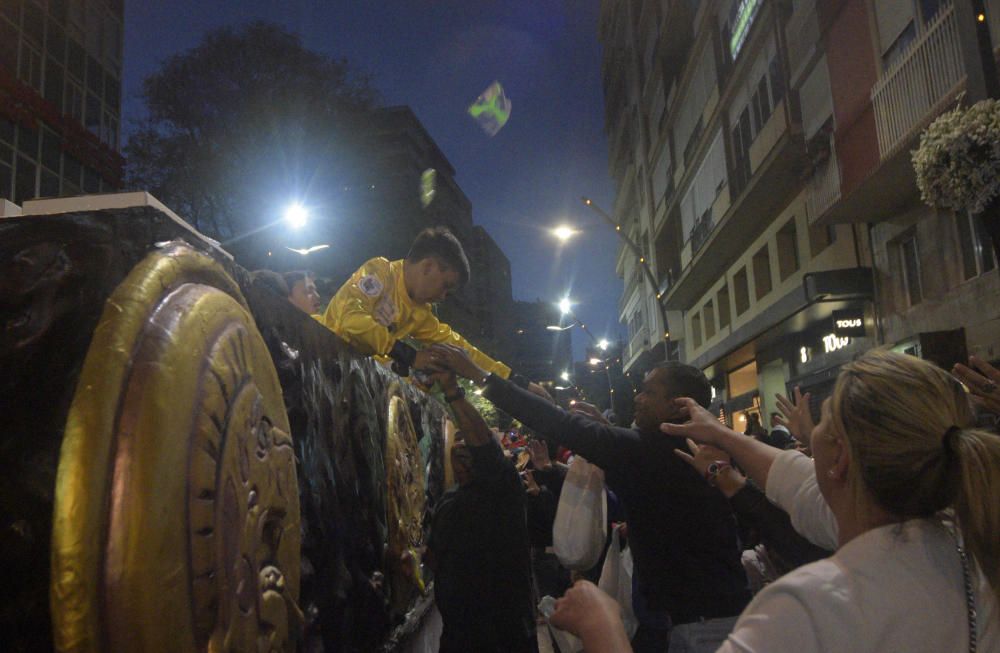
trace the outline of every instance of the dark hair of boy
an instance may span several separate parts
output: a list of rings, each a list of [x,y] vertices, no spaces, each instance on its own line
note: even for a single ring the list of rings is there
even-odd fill
[[[422,230],[414,240],[406,257],[407,262],[415,263],[432,257],[459,273],[460,285],[466,285],[471,275],[469,262],[460,242],[450,230],[442,225]]]
[[[265,287],[278,294],[282,297],[287,297],[290,293],[290,287],[282,274],[268,269],[261,269],[251,272],[252,284]]]
[[[312,272],[305,270],[296,270],[282,273],[282,276],[289,290],[289,295],[297,282],[310,278],[314,278]]]
[[[662,368],[668,371],[667,382],[668,390],[674,397],[690,397],[703,407],[707,409],[711,402],[711,386],[707,378],[702,371],[693,366],[674,361],[670,361],[656,366],[656,368]]]

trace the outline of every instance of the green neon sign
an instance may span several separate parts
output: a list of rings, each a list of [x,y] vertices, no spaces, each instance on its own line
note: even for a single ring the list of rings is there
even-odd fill
[[[740,0],[735,7],[735,11],[730,12],[730,25],[731,29],[730,46],[731,56],[735,60],[746,39],[751,27],[757,11],[761,3],[760,0]]]

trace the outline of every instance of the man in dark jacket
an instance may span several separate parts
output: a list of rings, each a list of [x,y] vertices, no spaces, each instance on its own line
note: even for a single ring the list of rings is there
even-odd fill
[[[605,470],[607,486],[619,496],[626,511],[640,599],[651,614],[668,613],[673,626],[668,639],[682,650],[716,650],[751,597],[741,563],[736,521],[728,501],[672,451],[686,446],[681,438],[666,436],[658,429],[662,422],[682,422],[687,419],[674,399],[691,396],[706,407],[710,401],[710,385],[698,369],[678,363],[666,363],[649,372],[635,400],[635,430],[600,423],[582,415],[567,412],[510,381],[486,373],[458,348],[434,347],[431,363],[446,367],[484,387],[484,395],[498,407],[546,437],[564,445]],[[642,625],[632,643],[636,650],[665,650],[665,632]]]
[[[451,461],[458,486],[446,492],[435,509],[428,544],[429,561],[435,572],[435,601],[443,619],[440,653],[537,653],[527,524],[525,518],[525,491],[513,463],[506,459],[500,446],[476,409],[467,402],[452,373],[436,375],[455,415],[461,438],[452,448]]]

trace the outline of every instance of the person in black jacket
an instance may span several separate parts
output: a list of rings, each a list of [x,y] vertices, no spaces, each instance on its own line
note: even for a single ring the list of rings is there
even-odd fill
[[[632,548],[639,595],[650,613],[668,613],[673,626],[669,634],[641,623],[632,645],[638,651],[664,651],[668,641],[679,649],[694,651],[715,651],[751,597],[741,563],[736,520],[727,500],[672,451],[686,445],[682,438],[664,436],[659,427],[662,422],[684,422],[674,398],[692,396],[706,407],[710,401],[710,385],[698,369],[678,363],[666,363],[649,372],[635,400],[635,430],[600,423],[584,416],[565,411],[512,382],[484,372],[461,349],[436,345],[431,352],[431,364],[451,369],[484,388],[484,395],[500,408],[543,436],[573,450],[606,471],[606,485],[620,497],[629,520],[629,543]]]
[[[438,373],[436,377],[456,418],[461,439],[452,448],[451,461],[458,486],[447,491],[435,508],[428,543],[428,561],[434,571],[434,597],[443,621],[440,653],[537,653],[528,532],[525,516],[525,491],[513,463],[506,459],[499,443],[475,408],[466,400],[452,373]]]

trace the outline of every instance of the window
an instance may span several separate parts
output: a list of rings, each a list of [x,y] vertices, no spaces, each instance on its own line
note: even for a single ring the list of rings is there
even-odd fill
[[[32,2],[24,2],[24,15],[23,32],[25,36],[33,41],[36,45],[41,46],[43,42],[44,34],[44,11]]]
[[[18,37],[18,32],[15,26],[0,17],[0,66],[12,71],[17,69]],[[6,6],[6,3],[0,1],[0,7]]]
[[[815,224],[809,226],[810,249],[812,257],[816,257],[831,244],[836,241],[836,227],[833,225],[819,225]]]
[[[916,38],[916,31],[914,23],[911,20],[882,56],[882,65],[883,71],[887,70],[908,50],[909,46]]]
[[[83,119],[83,100],[84,96],[82,87],[76,83],[67,79],[65,87],[63,110],[64,113],[82,123]]]
[[[42,57],[41,52],[22,40],[21,45],[21,53],[19,62],[18,73],[19,79],[39,92],[43,91],[42,80]]]
[[[699,348],[702,344],[701,317],[700,313],[696,313],[691,317],[691,322],[692,344],[695,349]]]
[[[0,143],[0,199],[12,200],[13,166],[12,168],[13,152],[12,147]]]
[[[77,78],[81,83],[84,78],[86,66],[86,56],[83,47],[75,39],[68,39],[67,63],[66,64],[68,72]]]
[[[776,240],[779,269],[779,275],[781,282],[799,270],[800,265],[797,247],[797,233],[796,229],[795,218],[793,217],[778,231]]]
[[[17,161],[15,174],[14,203],[22,204],[27,200],[36,197],[36,181],[37,167],[33,162],[22,156],[18,156]]]
[[[39,134],[36,130],[29,129],[19,125],[17,128],[18,139],[17,144],[17,148],[20,154],[28,156],[35,161],[38,157],[39,143]]]
[[[918,248],[915,234],[911,235],[899,243],[903,275],[902,276],[909,305],[914,306],[922,302],[922,287]]]
[[[735,297],[735,305],[737,316],[742,315],[749,307],[749,290],[747,272],[746,267],[742,267],[733,277],[733,282]]]
[[[63,67],[56,62],[51,56],[46,61],[44,89],[44,97],[58,109],[62,108],[62,98],[64,83]]]
[[[53,131],[43,126],[42,130],[41,161],[42,165],[58,175],[60,169],[60,157],[61,153],[60,146],[60,137]]]
[[[711,339],[716,333],[714,305],[712,300],[709,300],[705,305],[703,310],[705,333],[706,340]]]
[[[995,268],[995,259],[990,238],[986,233],[981,221],[978,217],[970,215],[966,212],[956,214],[956,226],[962,259],[963,280],[968,280]]]
[[[720,330],[730,325],[730,299],[728,286],[723,286],[718,292],[716,298],[716,303],[718,307],[719,328]]]
[[[98,97],[88,92],[86,102],[86,108],[85,125],[88,130],[95,135],[100,136],[101,116],[101,103]]]
[[[73,185],[78,191],[81,184],[82,166],[80,162],[72,156],[67,153],[64,157],[64,168],[63,175],[66,182]]]
[[[51,173],[43,168],[40,177],[40,182],[39,197],[58,197],[59,193],[60,183],[58,175]]]
[[[782,74],[777,56],[770,60],[769,68],[769,72],[772,100],[772,105],[777,106],[783,100],[785,89],[784,79]]]
[[[768,294],[772,289],[772,281],[771,277],[768,246],[765,244],[753,257],[753,268],[755,283],[755,295],[758,300]]]

